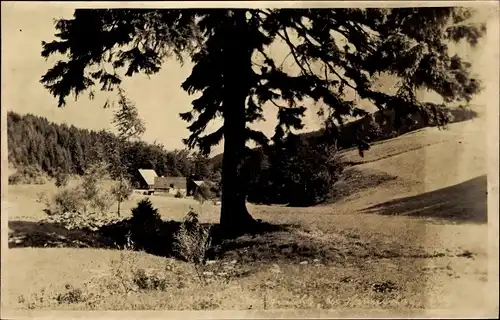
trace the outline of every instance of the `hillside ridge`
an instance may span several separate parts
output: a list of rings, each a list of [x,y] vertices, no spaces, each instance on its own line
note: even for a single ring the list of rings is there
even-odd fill
[[[384,213],[385,204],[400,200],[400,206],[404,207],[405,199],[414,204],[419,203],[416,198],[433,198],[436,208],[445,206],[454,196],[458,199],[453,204],[453,208],[441,209],[441,215],[457,212],[462,216],[472,215],[476,220],[486,220],[486,173],[484,131],[484,117],[449,125],[448,129],[426,128],[375,144],[366,152],[364,160],[359,161],[359,156],[356,150],[347,150],[344,156],[353,164],[346,168],[341,178],[334,186],[332,202],[335,207],[363,211],[368,210]],[[408,214],[406,208],[392,214]],[[426,208],[413,208],[415,214]],[[426,202],[421,200],[422,205]]]

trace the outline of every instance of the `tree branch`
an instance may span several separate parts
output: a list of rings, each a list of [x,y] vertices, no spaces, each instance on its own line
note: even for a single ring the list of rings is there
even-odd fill
[[[277,108],[282,109],[286,108],[286,107],[278,105],[273,99],[269,99],[271,100],[267,100],[269,101],[277,107]]]
[[[357,88],[352,86],[352,85],[335,70],[333,66],[332,66],[327,62],[324,61],[325,65],[329,68],[331,72],[335,74],[339,79],[341,81],[346,85],[353,89],[353,90],[357,90]],[[305,26],[300,22],[296,22],[298,28],[302,29],[302,31],[304,34],[304,38],[311,46],[315,47],[316,45],[312,43],[310,39],[306,36],[310,35],[310,34]],[[321,43],[321,41],[319,41],[313,37],[313,39],[319,43]]]
[[[286,25],[283,29],[283,31],[285,35],[284,36],[277,32],[277,35],[285,41],[290,48],[290,52],[292,55],[295,61],[299,67],[302,71],[305,76],[307,73],[307,72],[300,62],[295,52],[296,48],[290,40],[288,35],[286,31]]]
[[[356,89],[358,88],[353,86],[335,70],[333,66],[326,62],[324,62],[325,64],[331,72],[335,74],[339,79],[342,82],[346,85],[354,90],[358,90]]]
[[[287,59],[292,53],[290,51],[285,57],[280,65],[280,67],[281,69],[284,63]]]

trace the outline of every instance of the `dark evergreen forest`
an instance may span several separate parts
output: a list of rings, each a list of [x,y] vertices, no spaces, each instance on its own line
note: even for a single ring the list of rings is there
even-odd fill
[[[62,173],[81,175],[93,162],[102,161],[110,165],[114,165],[111,151],[119,142],[117,136],[104,130],[98,131],[89,130],[63,124],[57,124],[50,122],[45,118],[29,114],[21,115],[8,111],[8,162],[17,167],[29,166],[38,168],[50,176]],[[211,171],[206,168],[200,168],[200,163],[204,158],[185,150],[167,151],[161,144],[152,144],[141,141],[128,142],[122,163],[130,164],[127,169],[132,175],[138,168],[153,169],[160,175],[179,176],[184,176],[200,172],[207,175]]]

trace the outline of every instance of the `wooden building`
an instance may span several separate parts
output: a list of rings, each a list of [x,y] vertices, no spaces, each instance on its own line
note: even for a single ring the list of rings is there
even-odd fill
[[[138,174],[136,178],[136,182],[139,189],[147,189],[149,190],[154,189],[155,179],[156,178],[158,177],[154,169],[138,169]]]
[[[174,195],[179,192],[185,195],[187,191],[187,179],[184,177],[176,177],[169,176],[165,177],[156,177],[154,180],[154,186],[155,192],[160,192],[174,194]]]

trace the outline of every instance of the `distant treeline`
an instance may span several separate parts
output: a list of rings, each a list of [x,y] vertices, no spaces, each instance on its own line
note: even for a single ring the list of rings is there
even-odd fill
[[[332,196],[331,191],[346,163],[342,163],[335,150],[356,147],[362,149],[371,142],[382,140],[424,127],[436,125],[434,121],[424,121],[417,115],[410,115],[397,127],[393,126],[394,115],[389,112],[379,112],[345,125],[341,131],[333,134],[324,130],[298,135],[292,135],[284,141],[265,148],[250,149],[239,172],[247,190],[247,200],[254,203],[281,204],[288,204],[296,206],[308,206],[327,200]],[[103,160],[114,166],[127,164],[127,169],[133,176],[139,168],[154,169],[158,175],[169,176],[185,176],[194,175],[199,178],[220,182],[222,167],[222,154],[210,158],[184,150],[168,151],[161,145],[142,142],[128,142],[121,163],[114,163],[111,151],[120,142],[114,134],[104,131],[95,131],[51,123],[47,119],[32,115],[19,115],[9,111],[8,116],[8,139],[9,161],[17,166],[35,166],[52,176],[60,172],[82,175],[95,160]],[[475,112],[467,108],[458,108],[449,113],[451,122],[463,121],[478,116]]]
[[[222,157],[218,156],[211,159],[202,155],[184,150],[167,151],[163,146],[139,141],[126,143],[126,150],[118,163],[112,152],[120,142],[116,135],[103,130],[99,131],[78,128],[72,125],[52,123],[45,118],[29,114],[23,115],[8,111],[8,158],[10,163],[18,168],[28,167],[37,168],[53,178],[61,173],[81,175],[94,163],[103,161],[112,166],[121,166],[125,163],[131,176],[135,176],[138,168],[154,169],[160,176],[185,176],[194,175],[202,179],[209,179],[219,183],[222,169]],[[294,203],[298,205],[308,205],[322,200],[336,174],[325,165],[327,153],[322,150],[323,145],[310,143],[298,136],[264,152],[260,149],[250,150],[240,173],[245,176],[243,180],[247,184],[248,200],[254,202],[277,203]]]
[[[337,131],[323,129],[318,131],[291,136],[281,143],[265,148],[256,148],[249,151],[241,171],[244,176],[248,195],[247,200],[251,202],[273,204],[277,203],[298,206],[308,206],[337,197],[332,192],[334,184],[338,179],[344,167],[350,163],[343,162],[336,149],[340,150],[356,147],[361,150],[360,155],[363,155],[370,143],[391,138],[425,127],[437,125],[437,119],[431,116],[426,119],[419,113],[409,114],[405,117],[397,117],[395,113],[390,111],[379,111],[355,121],[347,123]],[[448,111],[446,116],[450,122],[459,122],[474,118],[478,115],[474,110],[466,107],[458,107]],[[214,168],[220,167],[222,160],[222,154],[212,158],[212,164]]]
[[[200,155],[184,150],[167,151],[162,145],[146,143],[142,141],[130,142],[126,144],[126,152],[123,152],[121,163],[114,163],[111,150],[116,147],[119,142],[117,136],[104,130],[96,131],[78,128],[72,125],[50,123],[46,118],[29,114],[21,115],[9,111],[7,116],[8,148],[8,161],[16,167],[36,167],[50,176],[54,176],[59,173],[82,175],[91,164],[98,161],[102,161],[112,166],[127,163],[127,171],[134,176],[138,168],[153,169],[160,175],[167,176],[185,176],[193,174],[206,178],[211,178],[212,172],[209,159]]]

